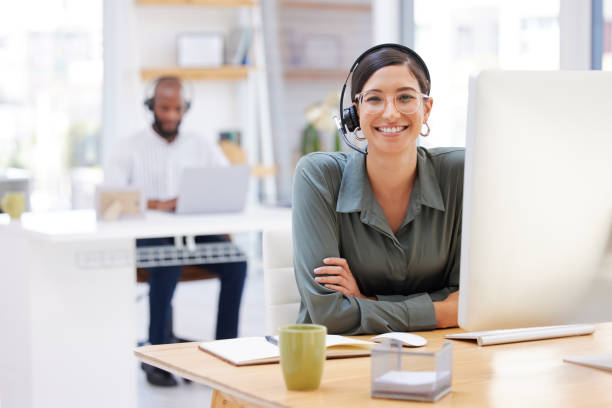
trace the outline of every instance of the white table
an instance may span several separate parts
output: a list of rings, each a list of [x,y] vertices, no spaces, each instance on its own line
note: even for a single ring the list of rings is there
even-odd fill
[[[184,216],[158,212],[147,212],[144,218],[107,223],[96,223],[94,211],[75,211],[39,214],[25,213],[20,222],[11,222],[5,214],[0,214],[0,405],[4,408],[19,407],[135,407],[137,403],[136,381],[132,351],[136,343],[135,323],[135,239],[183,235],[206,235],[290,228],[290,208],[250,207],[242,213]]]

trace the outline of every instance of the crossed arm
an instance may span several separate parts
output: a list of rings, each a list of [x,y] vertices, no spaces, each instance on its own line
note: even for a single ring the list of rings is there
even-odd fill
[[[341,293],[346,296],[349,296],[377,301],[377,297],[368,297],[362,294],[352,273],[346,259],[337,257],[330,257],[322,260],[325,265],[314,269],[315,281],[323,285],[327,288]],[[458,325],[457,321],[458,309],[458,299],[459,291],[449,293],[445,300],[433,302],[436,318],[436,328],[456,327]]]

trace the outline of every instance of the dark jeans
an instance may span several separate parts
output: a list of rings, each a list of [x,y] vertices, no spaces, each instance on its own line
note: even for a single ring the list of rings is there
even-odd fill
[[[239,312],[247,266],[246,262],[206,264],[201,266],[218,275],[221,281],[217,315],[216,339],[235,338],[238,334],[238,328]],[[149,328],[149,343],[154,344],[165,344],[169,342],[170,330],[169,326],[172,312],[171,301],[182,270],[182,265],[175,266],[148,267],[150,288],[149,295],[150,321]],[[136,243],[137,247],[167,245],[174,245],[174,238],[151,238],[149,239],[138,239]],[[212,235],[214,236],[199,236],[195,238],[196,243],[205,243],[224,242],[228,241],[225,237]]]

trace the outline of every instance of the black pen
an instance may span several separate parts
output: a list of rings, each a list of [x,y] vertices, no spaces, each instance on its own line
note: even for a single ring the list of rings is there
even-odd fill
[[[271,336],[265,336],[266,341],[267,341],[272,344],[278,346],[278,341],[275,337]]]

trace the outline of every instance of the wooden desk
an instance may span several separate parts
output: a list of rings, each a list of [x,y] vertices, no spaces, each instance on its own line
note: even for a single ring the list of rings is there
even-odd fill
[[[453,391],[433,405],[444,407],[597,407],[612,406],[612,373],[563,362],[562,357],[596,353],[612,353],[612,322],[600,324],[592,335],[482,347],[470,342],[453,341]],[[315,391],[286,391],[279,364],[241,367],[234,367],[198,349],[196,342],[183,344],[139,347],[134,353],[144,361],[214,388],[212,407],[251,406],[282,407],[400,407],[417,406],[423,408],[428,403],[375,399],[370,398],[370,357],[326,361],[321,387]],[[424,349],[435,350],[442,346],[444,334],[457,332],[461,329],[453,329],[418,333],[430,340]]]

